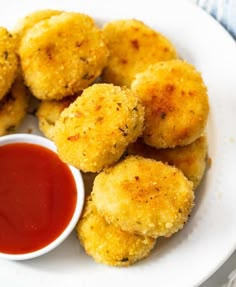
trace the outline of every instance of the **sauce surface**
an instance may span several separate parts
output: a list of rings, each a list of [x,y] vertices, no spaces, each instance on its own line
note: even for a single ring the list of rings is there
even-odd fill
[[[19,254],[33,252],[47,245],[61,234],[71,219],[75,208],[77,196],[75,181],[67,165],[60,160],[57,154],[50,150],[39,145],[23,143],[16,143],[0,146],[0,252],[12,254]]]

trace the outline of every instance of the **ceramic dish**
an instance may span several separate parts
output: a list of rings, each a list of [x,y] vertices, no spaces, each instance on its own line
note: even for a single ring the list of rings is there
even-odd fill
[[[183,230],[167,240],[158,241],[155,249],[148,258],[128,268],[114,268],[95,263],[91,257],[87,256],[79,244],[74,233],[56,249],[43,257],[20,263],[0,260],[0,281],[2,286],[34,287],[43,286],[100,286],[104,287],[113,286],[142,286],[146,285],[187,287],[198,286],[219,268],[233,252],[236,246],[236,211],[235,204],[236,200],[235,183],[236,157],[236,136],[235,121],[236,99],[236,44],[229,35],[216,21],[194,5],[186,1],[164,1],[152,0],[128,1],[84,0],[36,1],[24,0],[18,1],[8,0],[6,4],[0,4],[0,24],[10,28],[14,26],[16,20],[30,12],[38,9],[47,8],[61,9],[84,12],[94,17],[99,24],[115,19],[128,18],[140,19],[165,35],[174,43],[181,57],[192,63],[202,74],[208,88],[211,110],[207,130],[209,145],[209,154],[212,164],[196,194],[196,204],[190,219],[188,223]],[[36,118],[29,115],[17,132],[24,132],[31,131],[38,134]]]
[[[85,197],[85,193],[83,179],[79,170],[71,166],[68,166],[70,172],[73,180],[75,184],[75,188],[76,198],[74,209],[70,219],[69,219],[67,224],[58,235],[55,239],[51,240],[45,245],[42,247],[30,252],[21,252],[17,254],[5,253],[0,252],[0,259],[17,260],[23,260],[35,258],[45,254],[51,251],[58,246],[68,237],[75,227],[78,221],[82,211]],[[56,147],[54,143],[44,137],[32,134],[17,133],[0,137],[0,146],[6,146],[12,144],[32,144],[36,146],[42,147],[56,154]],[[33,238],[33,240],[37,239],[39,232],[36,237],[28,235],[26,235],[24,239],[30,238],[31,243]],[[25,224],[25,220],[21,220],[21,225]],[[32,197],[30,198],[36,197],[32,191]],[[25,179],[27,182],[27,174]],[[7,205],[7,201],[3,203]],[[38,224],[36,220],[36,226]],[[22,212],[26,212],[25,210]],[[42,210],[42,208],[39,209]]]

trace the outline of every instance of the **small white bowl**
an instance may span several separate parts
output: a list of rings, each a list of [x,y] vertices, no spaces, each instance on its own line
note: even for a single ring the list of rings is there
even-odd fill
[[[21,254],[14,254],[0,253],[0,258],[12,260],[24,260],[34,258],[42,255],[49,252],[55,248],[59,245],[68,237],[75,227],[78,221],[82,211],[84,203],[85,196],[85,192],[83,179],[79,170],[72,166],[68,165],[69,168],[73,176],[76,185],[77,195],[77,199],[75,208],[74,213],[66,228],[62,232],[57,238],[46,246],[38,250],[29,253]],[[29,134],[25,134],[13,134],[0,137],[0,146],[1,146],[13,143],[29,143],[39,145],[47,148],[56,153],[57,149],[54,143],[46,138],[37,135]]]

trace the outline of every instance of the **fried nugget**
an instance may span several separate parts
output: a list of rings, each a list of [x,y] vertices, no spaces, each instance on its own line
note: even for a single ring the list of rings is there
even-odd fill
[[[18,65],[18,61],[16,51],[17,47],[16,46],[16,41],[15,36],[14,38],[7,29],[3,27],[0,27],[0,100],[4,97],[11,87],[15,78],[17,74]]]
[[[85,172],[97,172],[101,170],[105,167],[116,162],[122,155],[129,144],[135,141],[142,132],[143,128],[144,110],[136,95],[127,88],[123,87],[115,86],[111,84],[94,84],[83,91],[83,92],[68,108],[64,109],[55,125],[54,134],[54,140],[58,150],[58,153],[62,160],[72,165]]]
[[[208,119],[209,107],[207,90],[202,77],[195,67],[185,61],[177,60],[162,62],[150,66],[147,70],[142,73],[138,74],[132,84],[132,90],[137,93],[141,101],[145,108],[145,129],[143,135],[145,143],[156,148],[163,148],[181,146],[190,144],[203,134]]]
[[[13,33],[16,37],[19,44],[21,40],[29,29],[33,27],[36,24],[41,21],[49,18],[55,15],[58,15],[62,13],[64,11],[48,9],[44,9],[42,10],[38,10],[26,15],[26,16],[18,20],[18,21],[12,31]]]
[[[76,96],[70,96],[72,97],[67,97],[61,100],[55,101],[57,100],[45,101],[41,101],[39,104],[36,114],[38,121],[40,131],[44,134],[44,136],[52,140],[53,140],[54,136],[54,130],[55,124],[60,115],[62,111],[72,103],[76,98]]]
[[[206,169],[207,157],[207,152],[208,148],[206,135],[200,137],[195,141],[191,144],[181,147],[179,146],[174,148],[158,149],[152,147],[145,144],[142,139],[138,139],[135,143],[129,145],[127,150],[128,154],[133,155],[138,155],[142,156],[146,158],[151,158],[175,166],[180,169],[189,180],[193,182],[194,186],[193,187],[194,191],[198,187],[202,179]]]
[[[110,52],[108,63],[104,71],[103,78],[105,82],[113,83],[117,85],[125,85],[129,87],[136,73],[142,72],[151,64],[158,62],[177,58],[177,53],[173,44],[166,37],[140,21],[133,19],[128,19],[126,20],[117,20],[109,22],[105,25],[103,30],[106,42]]]
[[[115,226],[106,222],[104,218],[98,213],[90,197],[86,203],[82,216],[79,221],[77,227],[77,234],[79,239],[87,254],[93,257],[96,262],[114,266],[128,266],[148,256],[155,244],[155,239],[146,236],[142,236],[126,232]]]
[[[99,213],[110,223],[115,225],[128,232],[134,233],[155,238],[162,236],[168,237],[182,228],[186,222],[194,204],[194,194],[192,189],[193,185],[183,174],[180,170],[174,167],[155,160],[136,156],[128,156],[126,159],[107,169],[106,169],[96,176],[91,194],[95,205]]]
[[[21,65],[25,80],[33,95],[39,99],[44,100],[58,100],[64,97],[73,95],[87,87],[100,75],[107,61],[108,54],[108,50],[103,40],[103,36],[101,30],[94,24],[94,20],[90,17],[84,14],[64,12],[59,15],[53,16],[48,19],[41,21],[28,30],[21,42],[19,53],[21,61]]]
[[[4,98],[0,100],[0,136],[14,132],[17,127],[21,122],[25,116],[26,115],[29,101],[29,94],[27,89],[24,85],[23,80],[21,76],[17,76],[8,94],[4,96]]]

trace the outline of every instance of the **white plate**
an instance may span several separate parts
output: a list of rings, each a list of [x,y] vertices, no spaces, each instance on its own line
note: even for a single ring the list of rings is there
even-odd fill
[[[56,286],[127,286],[131,284],[138,286],[151,285],[168,287],[177,286],[185,287],[197,286],[205,280],[224,263],[234,250],[236,245],[236,191],[235,187],[236,155],[236,130],[235,126],[236,114],[236,45],[229,35],[210,17],[190,3],[182,1],[171,1],[143,0],[137,1],[119,0],[115,1],[107,0],[61,0],[55,1],[10,0],[0,2],[0,25],[12,28],[18,18],[34,10],[41,8],[53,8],[80,11],[91,15],[101,23],[114,19],[125,18],[135,18],[140,19],[167,36],[175,45],[180,55],[193,64],[201,71],[209,90],[209,94],[211,109],[208,127],[209,149],[209,154],[212,159],[212,166],[208,171],[201,186],[197,192],[196,204],[190,220],[184,230],[167,240],[159,242],[150,257],[128,268],[116,268],[94,263],[93,259],[86,255],[76,239],[75,233],[59,247],[55,250],[40,258],[23,262],[0,261],[0,283],[2,287],[15,286],[21,287]],[[29,116],[19,131],[26,131],[31,127],[37,134],[37,123],[34,118]]]

